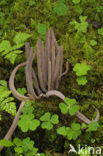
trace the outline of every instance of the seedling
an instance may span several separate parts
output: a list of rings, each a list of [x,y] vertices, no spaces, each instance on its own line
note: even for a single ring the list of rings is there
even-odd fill
[[[32,131],[36,130],[39,125],[40,125],[40,121],[34,118],[34,114],[32,114],[33,110],[33,107],[29,105],[31,104],[28,103],[27,104],[22,110],[23,113],[20,117],[20,121],[19,119],[18,125],[21,129],[23,132],[27,132],[28,130],[32,130]]]
[[[90,66],[85,63],[80,63],[82,64],[78,63],[74,66],[73,71],[75,71],[77,76],[80,76],[75,80],[77,81],[79,85],[85,85],[87,82],[86,76],[84,76],[88,74],[86,73],[90,70]]]
[[[57,2],[56,3],[54,7],[54,11],[58,16],[62,16],[67,14],[67,10],[68,8],[67,7],[63,2],[59,1]]]
[[[86,21],[87,17],[88,16],[80,16],[79,19],[80,19],[80,23],[75,20],[74,19],[71,23],[70,21],[70,24],[75,26],[75,30],[80,31],[78,32],[86,33],[87,32],[88,22]]]
[[[38,26],[37,30],[38,28],[38,33],[42,35],[44,35],[46,32],[46,25],[44,24],[39,23]]]

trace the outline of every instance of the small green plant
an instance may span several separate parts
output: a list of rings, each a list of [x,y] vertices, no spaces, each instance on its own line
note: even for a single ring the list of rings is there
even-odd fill
[[[52,115],[48,112],[46,113],[42,116],[40,117],[40,121],[44,122],[41,124],[41,127],[44,129],[51,130],[52,129],[54,124],[58,124],[59,123],[58,116],[57,114]]]
[[[17,89],[18,93],[20,93],[21,95],[25,95],[27,92],[28,91],[24,88],[19,88]]]
[[[86,33],[87,32],[88,22],[86,21],[87,17],[88,16],[80,16],[79,19],[80,19],[80,23],[75,20],[74,19],[71,23],[70,21],[70,24],[75,26],[75,30],[77,30],[79,32]]]
[[[16,116],[16,103],[14,102],[14,98],[12,97],[10,97],[11,92],[8,88],[7,86],[7,82],[4,80],[0,80],[0,121],[1,119],[1,111],[5,111],[10,114],[14,116],[15,114]]]
[[[80,2],[80,0],[73,0],[71,1],[75,4],[79,4]]]
[[[34,118],[34,114],[32,113],[34,109],[33,108],[28,101],[25,105],[25,106],[22,110],[23,114],[20,116],[20,120],[18,121],[18,125],[21,129],[23,132],[27,132],[28,130],[32,130],[32,131],[36,130],[39,125],[40,125],[40,121]]]
[[[55,3],[54,7],[54,11],[58,16],[62,16],[67,14],[67,10],[68,8],[63,2],[59,0],[59,1]]]
[[[97,130],[99,126],[98,122],[92,122],[88,125],[87,126],[88,129],[86,130],[87,132],[90,131],[97,131]]]
[[[46,29],[47,29],[45,24],[43,24],[39,23],[37,29],[39,34],[44,35],[46,33]]]
[[[81,128],[86,129],[86,132],[93,131],[97,131],[97,130],[100,126],[98,122],[95,122],[91,121],[90,124],[86,125],[88,124],[82,123]]]
[[[69,139],[67,140],[73,140],[71,139],[76,140],[81,133],[80,126],[80,124],[74,123],[72,123],[71,128],[67,127],[64,126],[57,129],[57,134],[65,136]]]
[[[0,44],[0,52],[2,56],[6,56],[4,57],[6,58],[13,64],[14,64],[17,56],[23,52],[23,51],[19,49],[22,47],[23,47],[26,40],[32,36],[26,33],[20,32],[18,32],[15,36],[13,40],[15,44],[14,46],[11,46],[10,41],[6,40],[3,40]]]
[[[69,112],[70,115],[74,115],[79,109],[79,106],[76,105],[76,100],[75,99],[71,99],[66,97],[64,100],[65,103],[63,103],[63,102],[59,104],[59,107],[61,111],[63,114],[67,114]]]
[[[77,76],[80,76],[75,80],[77,81],[79,85],[85,85],[87,82],[86,76],[84,76],[88,74],[86,73],[90,70],[90,66],[85,63],[80,63],[82,64],[78,63],[76,64],[75,65],[73,69],[73,71],[75,71]]]
[[[26,156],[35,156],[37,153],[38,149],[34,147],[34,141],[30,140],[30,138],[28,137],[23,140],[19,139],[20,138],[15,138],[13,141],[14,145],[14,149],[15,153],[19,155],[20,153],[20,155],[24,154]]]

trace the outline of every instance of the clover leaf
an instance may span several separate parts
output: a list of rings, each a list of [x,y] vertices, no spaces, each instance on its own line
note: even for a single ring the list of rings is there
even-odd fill
[[[98,122],[92,122],[86,127],[88,127],[87,132],[90,131],[97,131],[97,130],[99,126]]]
[[[21,129],[23,132],[27,132],[29,130],[33,130],[31,131],[38,129],[36,128],[40,125],[40,121],[36,119],[34,119],[34,115],[32,114],[25,114],[20,116],[20,120],[18,121],[18,125]]]
[[[82,64],[78,63],[74,66],[73,71],[75,71],[77,76],[87,75],[87,72],[90,70],[90,66],[85,63],[80,63]]]
[[[44,35],[46,32],[46,25],[44,24],[39,23],[37,29],[39,34]]]
[[[58,3],[57,1],[54,7],[54,12],[57,13],[58,16],[62,16],[67,14],[67,9],[68,9],[66,5],[62,2],[58,1]]]
[[[76,80],[79,85],[85,85],[87,82],[87,80],[86,76],[81,76],[76,79]]]
[[[44,121],[43,122],[41,125],[42,128],[45,129],[49,130],[53,128],[53,124],[58,124],[59,122],[58,117],[59,116],[55,114],[53,115],[52,115],[48,112],[46,113],[42,116],[40,117],[40,121]]]
[[[80,0],[73,0],[71,1],[75,4],[79,4],[80,2]]]
[[[29,137],[28,137],[22,140],[18,138],[15,138],[13,141],[15,147],[14,148],[15,152],[18,154],[23,154],[27,156],[33,156],[37,153],[38,149],[34,147],[34,142],[32,139],[31,141]]]
[[[81,124],[73,123],[71,126],[71,127],[72,128],[63,126],[58,128],[57,130],[57,134],[65,136],[69,139],[67,140],[73,140],[71,139],[76,140],[79,135],[81,134],[80,125]]]
[[[79,135],[81,134],[80,125],[81,124],[73,123],[72,124],[70,129],[68,129],[68,133],[67,136],[68,140],[73,140],[71,139],[76,140]]]
[[[87,33],[85,32],[87,32],[88,22],[86,21],[87,17],[88,16],[80,16],[79,19],[80,19],[80,23],[75,20],[72,20],[70,23],[70,24],[75,26],[75,29],[79,32]]]
[[[79,109],[79,106],[75,105],[76,104],[76,100],[75,99],[71,99],[66,97],[64,100],[65,103],[60,103],[59,106],[60,109],[63,114],[67,114],[68,111],[70,115],[74,115]]]

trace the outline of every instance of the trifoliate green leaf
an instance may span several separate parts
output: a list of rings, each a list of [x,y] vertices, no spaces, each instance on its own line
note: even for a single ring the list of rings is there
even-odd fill
[[[87,72],[90,70],[90,66],[85,63],[80,63],[82,64],[78,63],[74,66],[73,71],[75,71],[77,76],[87,75]]]
[[[13,40],[15,42],[13,43],[19,44],[24,43],[27,39],[31,37],[32,35],[22,32],[17,32]]]
[[[51,122],[54,124],[58,124],[59,123],[58,116],[59,115],[54,114],[51,118]]]
[[[9,140],[3,139],[1,140],[0,141],[0,146],[8,147],[13,146],[13,143]]]
[[[46,32],[46,25],[44,24],[40,24],[39,22],[38,27],[37,29],[39,34],[44,35]]]
[[[87,82],[86,76],[81,76],[76,79],[76,80],[79,85],[85,85]]]
[[[43,122],[41,125],[42,128],[45,129],[50,130],[54,127],[53,126],[51,122]]]
[[[54,7],[55,14],[56,12],[58,16],[62,16],[67,14],[67,9],[68,9],[66,5],[62,2],[56,2],[56,3]]]
[[[75,20],[74,20],[71,22],[70,23],[71,25],[75,25],[75,29],[79,32],[86,33],[87,31],[88,26],[88,22],[86,21],[87,17],[88,16],[80,16],[79,19],[80,19],[80,23]]]
[[[20,120],[18,121],[18,125],[21,129],[23,132],[27,132],[29,130],[36,130],[39,125],[40,125],[40,121],[35,119],[34,120],[34,115],[32,114],[25,114],[20,116]]]
[[[47,113],[46,113],[42,116],[40,117],[40,121],[50,121],[51,115],[48,111]]]

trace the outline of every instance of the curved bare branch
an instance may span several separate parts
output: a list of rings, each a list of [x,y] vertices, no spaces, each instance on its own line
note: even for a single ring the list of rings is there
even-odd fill
[[[41,96],[47,97],[55,95],[56,96],[63,100],[65,99],[65,97],[61,92],[54,90],[50,90],[52,91],[49,91],[44,95]],[[77,110],[76,115],[80,120],[81,120],[88,124],[91,122],[90,120],[81,113],[78,111]],[[100,114],[98,109],[96,109],[97,113],[97,115],[95,119],[93,121],[95,122],[99,120],[99,118]]]
[[[24,96],[20,94],[17,92],[15,87],[14,82],[15,75],[19,68],[22,68],[20,67],[26,66],[26,62],[25,62],[23,63],[22,63],[16,66],[12,72],[10,77],[9,80],[9,86],[11,91],[15,98],[16,98],[21,101],[27,101],[31,100],[30,97]]]

